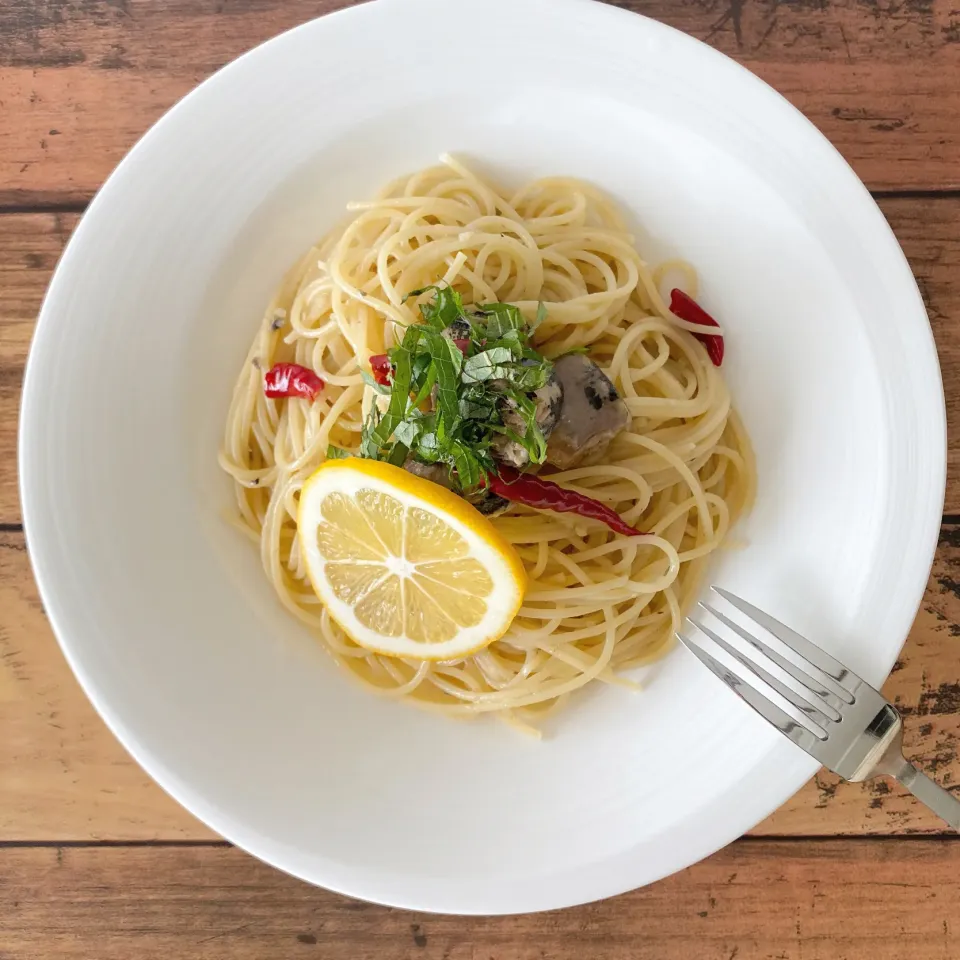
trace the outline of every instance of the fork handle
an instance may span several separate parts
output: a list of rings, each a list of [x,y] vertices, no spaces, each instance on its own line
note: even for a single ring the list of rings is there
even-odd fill
[[[909,762],[903,759],[902,765],[891,774],[922,803],[944,820],[955,830],[960,831],[960,800],[928,777]]]

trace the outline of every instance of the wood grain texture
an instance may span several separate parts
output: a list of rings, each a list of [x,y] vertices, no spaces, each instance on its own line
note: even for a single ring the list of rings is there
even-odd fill
[[[69,670],[46,622],[31,574],[22,533],[0,533],[0,731],[0,841],[206,839],[213,835],[160,791],[122,750],[88,703]],[[943,784],[960,792],[960,526],[945,527],[924,602],[907,644],[885,690],[905,713],[907,754]],[[840,785],[835,777],[823,773],[756,830],[757,834],[808,836],[864,834],[941,833],[944,826],[896,785],[878,782],[867,785]]]
[[[941,368],[947,413],[948,449],[948,474],[944,509],[947,514],[960,513],[960,197],[920,198],[891,198],[877,200],[908,259],[926,306],[935,339]]]
[[[65,210],[82,207],[140,135],[181,96],[227,61],[272,35],[352,0],[0,0],[0,898],[0,958],[225,958],[318,957],[348,960],[896,960],[952,960],[960,956],[960,842],[940,836],[942,824],[893,784],[846,785],[823,773],[748,837],[693,868],[642,891],[568,912],[517,918],[442,918],[374,907],[311,888],[213,840],[212,834],[159,790],[122,750],[82,694],[54,641],[29,570],[16,491],[16,422],[25,357],[44,288],[78,216]],[[898,192],[881,202],[918,278],[940,352],[951,429],[947,512],[960,515],[960,99],[960,8],[949,0],[608,0],[676,26],[734,57],[786,95],[820,127],[873,189]],[[946,524],[921,611],[885,690],[905,712],[907,754],[948,788],[960,792],[960,524]],[[200,846],[103,846],[97,841],[198,841]],[[26,841],[92,841],[94,846],[19,846]]]
[[[904,714],[904,753],[938,781],[960,797],[960,525],[949,525],[942,528],[938,552],[920,611],[884,692]],[[903,834],[944,831],[943,824],[898,785],[884,779],[849,785],[827,771],[821,771],[817,777],[753,832],[758,835]]]
[[[215,836],[160,790],[126,753],[93,710],[63,658],[44,615],[29,566],[22,533],[0,533],[0,777],[0,840],[79,839],[83,840],[207,839]]]
[[[217,68],[266,39],[317,15],[351,4],[347,0],[6,0],[0,6],[0,204],[47,204],[87,200],[140,135],[172,104]],[[726,52],[768,81],[812,119],[872,188],[946,188],[960,186],[960,13],[952,0],[650,0],[616,0],[618,5],[669,23]]]
[[[64,246],[78,219],[77,215],[55,214],[33,215],[8,215],[0,215],[0,523],[19,523],[19,500],[17,488],[17,431],[20,391],[27,353],[44,292]]]
[[[19,500],[17,488],[17,429],[21,386],[27,353],[44,292],[68,238],[78,221],[78,216],[73,214],[15,215],[0,215],[0,523],[19,522]]]
[[[23,959],[165,960],[176,958],[383,960],[843,960],[954,960],[960,953],[960,844],[942,839],[804,842],[741,841],[697,866],[640,891],[600,903],[560,912],[505,918],[437,917],[359,903],[305,885],[229,848],[88,848],[6,849],[0,857],[0,881],[7,907],[0,933],[0,956]]]

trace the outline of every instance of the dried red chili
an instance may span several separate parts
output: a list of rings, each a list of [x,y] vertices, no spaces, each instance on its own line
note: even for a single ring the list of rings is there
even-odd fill
[[[373,378],[378,384],[386,386],[391,385],[392,364],[386,354],[371,356],[370,361]]]
[[[493,493],[505,499],[539,509],[557,512],[572,512],[584,517],[603,522],[615,532],[625,536],[644,535],[640,531],[629,525],[609,506],[577,492],[564,488],[553,482],[532,474],[522,474],[512,468],[501,464],[498,468],[499,474],[490,474],[486,486]]]
[[[278,398],[297,397],[313,401],[325,385],[324,381],[313,371],[296,363],[277,363],[264,376],[264,393],[269,398]]]
[[[718,323],[692,298],[681,290],[676,288],[671,291],[670,311],[685,322],[703,326],[719,327]],[[718,367],[722,364],[725,350],[723,336],[719,334],[701,334],[695,333],[694,336],[703,343],[713,364]]]

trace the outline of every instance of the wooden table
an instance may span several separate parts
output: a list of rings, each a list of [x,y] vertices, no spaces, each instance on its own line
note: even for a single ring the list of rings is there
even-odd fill
[[[21,380],[34,320],[53,267],[87,202],[134,141],[176,100],[226,61],[284,29],[345,4],[336,0],[0,0],[0,958],[289,958],[468,960],[600,960],[956,960],[960,955],[960,842],[894,785],[843,785],[824,773],[751,834],[705,862],[645,890],[589,907],[534,917],[468,920],[423,916],[352,902],[289,879],[225,844],[162,793],[124,753],[89,706],[56,647],[30,574],[16,488],[16,425]],[[792,100],[834,142],[874,193],[917,273],[939,347],[951,430],[949,483],[939,549],[922,608],[886,689],[906,714],[906,750],[944,785],[960,781],[960,331],[960,9],[950,0],[616,0],[621,5],[677,26],[738,59]]]

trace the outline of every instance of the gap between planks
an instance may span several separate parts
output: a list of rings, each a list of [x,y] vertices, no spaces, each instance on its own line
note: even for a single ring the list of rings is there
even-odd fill
[[[145,840],[99,840],[95,839],[77,840],[41,840],[21,839],[17,840],[0,840],[0,851],[7,849],[86,849],[90,848],[133,849],[160,847],[174,849],[182,848],[187,849],[197,848],[224,849],[233,849],[235,845],[226,840],[155,839]],[[925,836],[937,836],[929,834]]]
[[[943,833],[867,834],[745,834],[737,838],[725,847],[760,845],[772,843],[798,845],[802,846],[815,843],[849,842],[867,845],[875,843],[900,843],[921,844],[933,841],[939,842],[960,843],[960,834],[945,826]],[[20,839],[16,840],[0,840],[0,851],[11,849],[139,849],[160,848],[173,850],[180,849],[234,849],[244,851],[228,840],[188,840],[166,839],[136,840],[43,840]]]
[[[41,200],[25,204],[0,204],[0,215],[69,214],[81,215],[85,213],[92,199],[88,200],[61,202],[54,200],[48,202]],[[875,200],[892,199],[960,199],[960,188],[946,186],[942,188],[880,188],[869,191]]]
[[[44,960],[48,957],[161,960],[176,957],[193,960],[322,957],[332,960],[601,960],[939,960],[960,956],[956,906],[960,897],[957,870],[959,847],[937,840],[876,845],[833,840],[799,845],[768,841],[734,844],[690,869],[631,893],[567,910],[507,917],[473,917],[430,915],[367,904],[311,887],[234,850],[11,850],[0,861],[0,880],[9,909],[0,930],[0,954],[22,960]]]

